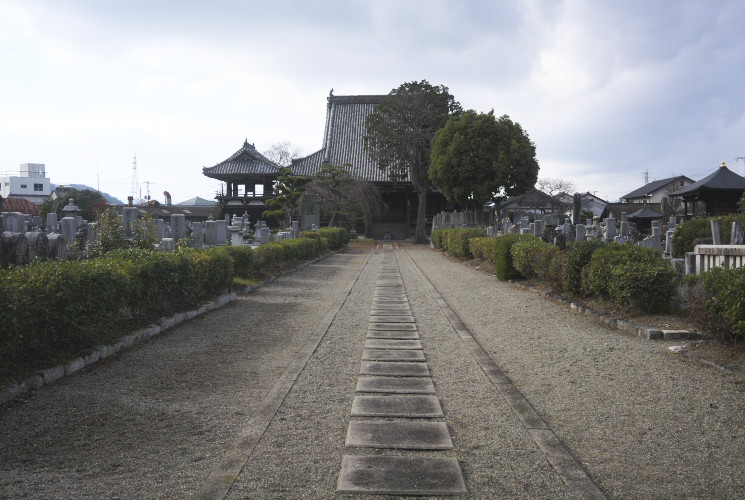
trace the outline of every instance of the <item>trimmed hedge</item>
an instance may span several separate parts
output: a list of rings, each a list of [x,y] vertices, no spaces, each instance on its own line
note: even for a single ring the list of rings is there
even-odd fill
[[[448,240],[445,243],[448,254],[454,257],[464,259],[473,257],[470,251],[469,239],[472,238],[485,237],[487,232],[483,229],[475,228],[456,228],[447,230],[444,239]]]
[[[328,249],[336,250],[349,243],[350,238],[349,233],[346,229],[334,227],[325,227],[317,229],[316,231],[304,231],[300,234],[302,238],[318,239],[319,240],[323,238],[328,239]]]
[[[608,289],[609,295],[612,301],[623,307],[646,314],[668,312],[672,306],[678,286],[678,272],[658,255],[658,260],[654,262],[626,262],[612,267]]]
[[[498,278],[503,281],[521,276],[521,273],[514,267],[511,251],[512,246],[520,241],[531,240],[539,240],[538,236],[523,234],[507,234],[495,238],[495,247],[492,256],[492,260],[495,265],[495,271]]]
[[[593,253],[597,250],[605,246],[603,240],[588,240],[590,241],[576,242],[571,244],[564,258],[562,268],[562,286],[565,291],[572,294],[582,294],[582,269],[589,263]]]
[[[588,295],[595,295],[603,297],[609,296],[609,286],[612,281],[611,274],[614,267],[624,264],[651,264],[661,261],[660,255],[653,249],[645,248],[632,244],[620,244],[612,242],[596,250],[592,255],[589,262],[581,272],[581,287],[583,292]]]
[[[133,314],[164,311],[168,305],[194,302],[228,288],[232,284],[234,275],[246,278],[255,277],[258,270],[317,257],[328,249],[328,238],[320,235],[316,238],[303,238],[271,243],[255,249],[248,247],[214,247],[206,249],[180,248],[171,253],[138,249],[123,249],[111,251],[96,259],[74,261],[40,262],[29,266],[0,270],[0,369],[28,360],[42,361],[66,351],[73,352],[93,346],[98,342],[99,334],[128,310]],[[337,245],[348,240],[348,233],[342,229],[321,232],[332,237]]]
[[[537,237],[533,238],[524,239],[515,243],[511,248],[511,254],[514,267],[518,271],[526,278],[534,278],[539,276],[543,277],[549,275],[545,271],[550,269],[550,264],[555,255],[560,251],[556,245],[545,242]]]
[[[439,249],[444,249],[443,247],[444,241],[443,241],[446,234],[447,229],[433,229],[431,235],[431,240],[435,247]]]
[[[477,237],[469,239],[469,249],[474,258],[481,259],[491,260],[494,252],[496,239],[493,237],[483,236],[485,237]]]

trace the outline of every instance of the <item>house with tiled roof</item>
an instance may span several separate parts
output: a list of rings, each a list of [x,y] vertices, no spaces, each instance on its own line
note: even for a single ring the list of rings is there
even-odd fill
[[[653,203],[655,204],[663,202],[663,198],[667,198],[672,193],[680,189],[693,183],[694,181],[686,176],[677,176],[651,182],[621,197],[621,200],[626,203]]]

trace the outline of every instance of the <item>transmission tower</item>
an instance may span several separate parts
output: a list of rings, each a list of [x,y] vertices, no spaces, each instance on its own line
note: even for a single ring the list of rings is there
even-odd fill
[[[139,186],[137,170],[137,166],[136,153],[133,157],[132,177],[131,180],[130,194],[133,198],[133,200],[138,200],[138,192]]]

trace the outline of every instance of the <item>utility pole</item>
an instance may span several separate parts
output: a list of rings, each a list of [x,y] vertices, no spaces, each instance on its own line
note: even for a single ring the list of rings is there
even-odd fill
[[[133,157],[132,177],[131,180],[130,195],[134,198],[132,199],[137,199],[138,195],[139,182],[138,181],[137,166],[136,153]]]

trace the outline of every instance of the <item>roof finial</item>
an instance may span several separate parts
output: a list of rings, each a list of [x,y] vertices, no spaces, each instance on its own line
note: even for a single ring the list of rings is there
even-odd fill
[[[727,166],[725,161],[722,161],[721,164],[720,168],[726,168]]]
[[[333,97],[333,92],[334,92],[333,88],[332,88],[329,93],[329,97]]]

